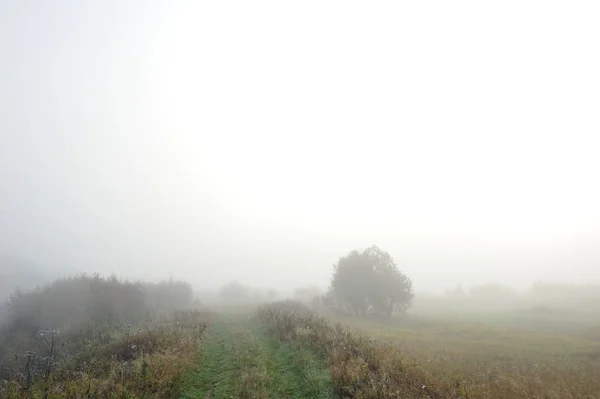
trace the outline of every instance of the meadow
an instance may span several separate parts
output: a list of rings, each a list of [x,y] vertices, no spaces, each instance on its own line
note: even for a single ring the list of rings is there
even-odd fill
[[[153,284],[81,276],[54,282],[38,290],[16,293],[7,304],[8,315],[0,329],[0,398],[9,398],[425,398],[600,398],[600,331],[597,313],[537,306],[492,308],[461,306],[446,300],[437,303],[417,301],[414,313],[386,317],[337,315],[313,304],[284,300],[250,304],[211,304],[212,311],[199,304],[185,283],[171,281]]]
[[[487,320],[480,316],[481,322],[474,322],[465,314],[462,321],[457,314],[444,318],[440,317],[408,316],[387,321],[350,317],[332,317],[328,319],[304,312],[290,311],[269,307],[262,310],[264,323],[274,335],[287,342],[294,342],[314,349],[329,359],[334,383],[341,397],[374,398],[396,397],[479,398],[600,398],[600,335],[595,334],[594,320],[580,320],[583,328],[573,331],[550,332],[534,328],[539,323],[543,326],[565,323],[553,315],[538,315],[530,319],[512,318],[511,313],[490,314]]]

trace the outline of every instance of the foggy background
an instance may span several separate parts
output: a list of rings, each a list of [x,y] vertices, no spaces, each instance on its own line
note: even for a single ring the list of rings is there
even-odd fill
[[[151,280],[182,277],[200,288],[213,288],[234,279],[253,286],[289,289],[307,284],[328,285],[332,264],[348,252],[375,244],[389,252],[414,283],[416,292],[440,292],[461,282],[464,286],[495,281],[523,290],[536,281],[600,282],[600,200],[598,143],[600,98],[599,7],[595,2],[506,1],[493,5],[473,1],[424,3],[288,2],[45,1],[0,1],[0,255],[5,275],[13,270],[7,265],[24,262],[43,279],[85,271]]]

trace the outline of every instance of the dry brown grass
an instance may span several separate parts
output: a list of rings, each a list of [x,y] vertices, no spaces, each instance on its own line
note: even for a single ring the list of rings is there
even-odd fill
[[[369,332],[360,332],[312,313],[285,309],[272,304],[259,310],[260,319],[270,332],[283,341],[296,342],[321,352],[330,362],[332,379],[338,396],[350,398],[583,398],[600,398],[600,349],[596,343],[575,338],[503,329],[472,325],[439,326],[425,325],[418,328],[406,328],[387,326],[374,322],[361,322],[361,327]]]
[[[260,319],[270,332],[283,341],[298,342],[322,353],[329,361],[331,368],[331,375],[336,396],[347,398],[440,398],[460,396],[455,387],[434,378],[429,372],[407,358],[394,347],[379,342],[339,324],[331,325],[328,320],[315,314],[288,310],[279,308],[275,305],[262,307],[259,312]]]
[[[384,325],[370,320],[345,319],[349,325],[359,327],[369,335],[377,337],[400,349],[404,355],[422,364],[439,379],[461,381],[473,397],[506,398],[518,397],[541,398],[599,398],[600,394],[600,343],[584,338],[580,334],[552,333],[540,331],[528,331],[513,327],[494,327],[480,323],[434,320],[419,322],[412,325],[409,320],[399,325]]]

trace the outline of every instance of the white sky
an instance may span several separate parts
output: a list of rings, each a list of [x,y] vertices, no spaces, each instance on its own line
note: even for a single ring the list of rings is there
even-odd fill
[[[439,290],[462,281],[465,285],[494,280],[524,287],[536,280],[600,281],[600,3],[593,1],[412,2],[300,1],[245,2],[157,1],[0,1],[0,253],[20,254],[64,273],[77,270],[109,272],[145,278],[182,277],[209,288],[234,278],[261,286],[276,284],[287,288],[314,282],[326,286],[333,262],[350,250],[376,244],[391,253],[420,290]]]

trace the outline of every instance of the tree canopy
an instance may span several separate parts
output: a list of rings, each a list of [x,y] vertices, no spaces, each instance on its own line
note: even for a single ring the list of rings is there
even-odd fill
[[[376,246],[371,246],[362,252],[354,251],[339,259],[338,263],[333,266],[333,274],[326,300],[330,303],[334,303],[346,310],[351,311],[358,315],[365,315],[369,312],[390,317],[395,310],[404,311],[410,306],[413,297],[411,280],[400,271],[390,255]]]

